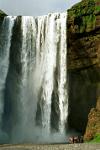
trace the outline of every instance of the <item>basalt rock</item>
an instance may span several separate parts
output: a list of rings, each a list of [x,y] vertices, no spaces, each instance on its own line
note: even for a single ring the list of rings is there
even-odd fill
[[[100,97],[97,99],[97,103],[96,108],[92,108],[88,116],[88,123],[86,129],[85,135],[84,136],[84,140],[87,141],[91,140],[96,136],[94,135],[100,134]]]
[[[70,9],[68,11],[68,18],[67,25],[68,31],[67,29],[68,39],[68,70],[69,90],[69,112],[68,123],[70,128],[73,128],[78,131],[84,134],[86,127],[88,119],[88,115],[91,109],[96,107],[97,99],[100,93],[100,41],[100,4],[99,0],[83,0],[83,1],[77,4]]]
[[[0,11],[0,19],[3,17],[7,16],[7,14],[1,10]]]

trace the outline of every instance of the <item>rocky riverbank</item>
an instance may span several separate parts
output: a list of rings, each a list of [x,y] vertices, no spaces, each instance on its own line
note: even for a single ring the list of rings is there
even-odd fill
[[[34,145],[30,144],[26,145],[27,144],[23,145],[4,145],[0,146],[0,150],[100,150],[100,144],[62,144],[48,145]]]

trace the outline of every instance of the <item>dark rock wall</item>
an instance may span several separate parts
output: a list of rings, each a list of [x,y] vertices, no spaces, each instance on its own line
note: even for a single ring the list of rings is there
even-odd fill
[[[1,9],[0,12],[0,21],[6,16],[7,16]]]
[[[79,3],[74,6],[69,10],[68,11],[68,21],[67,25],[68,29],[68,70],[69,90],[69,115],[68,120],[69,128],[72,128],[83,133],[85,132],[86,124],[87,126],[88,115],[91,109],[92,108],[96,106],[96,100],[99,95],[100,83],[100,7],[98,2],[93,0],[83,0],[83,1]]]

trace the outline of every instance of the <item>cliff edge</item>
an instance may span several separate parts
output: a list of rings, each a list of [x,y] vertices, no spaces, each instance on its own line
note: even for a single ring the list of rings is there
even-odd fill
[[[1,9],[0,12],[0,18],[3,17],[7,16],[6,12],[5,14]]]

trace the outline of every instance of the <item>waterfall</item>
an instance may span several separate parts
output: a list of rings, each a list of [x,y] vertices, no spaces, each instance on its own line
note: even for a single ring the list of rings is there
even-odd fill
[[[57,136],[61,135],[65,135],[66,131],[67,118],[68,114],[67,75],[67,36],[66,38],[67,30],[66,22],[67,20],[67,13],[55,13],[53,14],[48,14],[47,16],[31,17],[27,16],[19,17],[5,17],[1,26],[2,30],[0,37],[0,86],[0,104],[0,121],[5,127],[0,127],[3,130],[8,133],[10,143],[29,142],[48,142],[49,140],[52,142],[61,142],[61,138],[57,139]],[[9,126],[6,127],[6,121]],[[54,138],[54,133],[56,136]],[[56,138],[56,140],[53,139]]]
[[[2,142],[4,137],[3,138],[4,134],[3,136],[4,133],[2,133],[2,117],[4,109],[4,93],[6,81],[6,78],[9,66],[9,60],[10,46],[11,42],[12,30],[14,23],[14,21],[16,17],[12,17],[8,16],[9,17],[5,17],[3,22],[0,23],[0,142]]]
[[[66,121],[67,115],[68,115],[66,110],[68,110],[68,102],[67,98],[68,98],[67,94],[66,90],[67,92],[67,80],[66,82],[67,78],[67,64],[66,66],[67,60],[66,61],[67,55],[67,50],[66,52],[67,47],[66,42],[67,44],[66,40],[67,42],[66,37],[66,17],[65,15],[61,15],[61,36],[60,34],[61,38],[61,42],[60,53],[60,65],[59,82],[58,80],[59,84],[58,88],[59,94],[59,99],[60,115],[60,127],[63,132],[64,128],[64,125]]]

